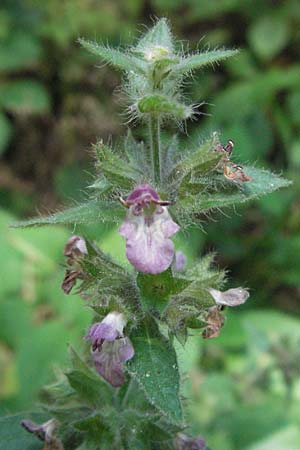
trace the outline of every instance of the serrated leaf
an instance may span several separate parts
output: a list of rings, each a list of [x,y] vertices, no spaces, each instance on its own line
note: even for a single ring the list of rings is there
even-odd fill
[[[95,150],[97,157],[98,161],[96,166],[110,183],[117,186],[119,188],[127,189],[131,189],[136,182],[142,177],[142,173],[136,169],[133,165],[129,163],[125,160],[121,158],[107,146],[100,142],[95,145]]]
[[[40,423],[47,421],[47,415],[40,413],[31,413],[27,411],[26,412],[0,418],[0,450],[42,450],[43,444],[39,439],[26,431],[25,429],[21,427],[21,421],[25,419],[29,419],[35,422]]]
[[[145,177],[149,179],[151,178],[151,168],[150,153],[148,149],[145,145],[143,141],[137,142],[134,138],[130,129],[129,129],[126,137],[124,141],[124,150],[127,157],[131,165],[138,168],[138,170],[142,172]]]
[[[79,43],[87,50],[91,53],[97,56],[102,60],[120,70],[125,71],[130,71],[134,70],[143,73],[145,68],[142,60],[139,59],[134,56],[114,48],[107,47],[103,45],[83,39],[79,39]]]
[[[240,185],[232,185],[230,190],[223,190],[223,192],[205,192],[195,197],[186,198],[182,200],[183,206],[181,207],[189,209],[190,212],[196,214],[205,212],[213,209],[226,207],[252,200],[281,188],[289,186],[291,182],[266,170],[260,169],[253,167],[243,166],[244,172],[254,180]]]
[[[161,335],[157,329],[151,329],[146,325],[138,335],[131,337],[135,351],[135,355],[128,365],[128,369],[131,375],[138,383],[145,393],[150,403],[154,406],[173,423],[181,423],[182,419],[182,412],[181,403],[179,397],[179,376],[175,351],[168,340]]]
[[[233,56],[237,54],[239,50],[233,50],[220,49],[207,52],[193,54],[186,57],[182,58],[182,60],[172,68],[173,73],[177,75],[182,75],[191,72],[209,64],[213,64]]]
[[[106,402],[110,402],[111,397],[112,393],[107,385],[96,373],[89,375],[85,371],[77,370],[73,370],[65,374],[66,375],[71,386],[77,393],[82,401],[86,404],[90,405],[94,407],[99,406],[103,406]]]
[[[221,152],[214,151],[216,143],[214,136],[198,146],[195,150],[189,152],[179,161],[173,166],[169,176],[169,180],[174,182],[177,186],[182,184],[183,180],[190,181],[191,177],[199,177],[204,176],[208,172],[216,167],[222,156]],[[186,189],[190,190],[189,188]]]
[[[43,113],[48,111],[50,107],[50,99],[46,89],[42,84],[32,80],[23,80],[4,83],[0,86],[0,103],[4,109],[10,112],[32,114]]]
[[[182,103],[177,102],[176,100],[172,100],[172,98],[159,94],[154,94],[142,97],[137,103],[137,108],[140,113],[145,114],[165,114],[179,119],[184,120],[190,117],[193,113],[193,108]]]
[[[124,211],[119,203],[112,201],[111,202],[104,200],[92,200],[87,202],[63,211],[55,213],[45,217],[39,217],[23,221],[20,221],[11,225],[12,227],[17,228],[46,225],[57,224],[73,224],[103,222],[120,222],[124,217]]]

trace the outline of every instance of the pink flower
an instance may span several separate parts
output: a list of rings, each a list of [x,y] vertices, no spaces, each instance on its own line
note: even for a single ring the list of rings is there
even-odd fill
[[[157,274],[163,272],[171,265],[174,255],[174,244],[169,238],[178,232],[180,227],[171,219],[167,207],[170,203],[166,201],[162,201],[156,191],[150,186],[146,184],[136,187],[123,204],[129,208],[125,221],[119,229],[120,234],[126,239],[126,256],[131,263],[138,271],[146,273]]]
[[[245,303],[249,297],[249,293],[246,289],[239,287],[237,288],[232,288],[226,291],[220,291],[212,288],[208,288],[208,290],[211,295],[215,301],[217,305],[234,307]]]

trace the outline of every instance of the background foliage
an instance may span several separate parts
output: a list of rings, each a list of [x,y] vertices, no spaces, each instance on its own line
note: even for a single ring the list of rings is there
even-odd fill
[[[62,247],[72,230],[58,228],[31,230],[9,230],[8,226],[14,219],[42,212],[82,196],[82,188],[92,179],[89,146],[97,137],[117,139],[126,129],[120,126],[123,97],[118,90],[119,78],[108,66],[98,70],[93,59],[75,43],[79,36],[118,45],[131,42],[138,24],[150,22],[150,17],[163,15],[170,18],[176,35],[192,42],[190,46],[204,48],[224,45],[242,49],[239,55],[212,70],[205,69],[190,82],[189,89],[193,97],[206,102],[199,109],[203,114],[198,123],[187,130],[191,138],[208,137],[214,129],[222,131],[222,138],[235,140],[234,159],[252,162],[284,174],[294,182],[293,186],[226,215],[213,214],[215,221],[204,225],[204,232],[192,231],[191,237],[178,237],[189,255],[201,254],[210,250],[217,251],[219,267],[230,269],[229,275],[236,285],[247,283],[251,290],[251,298],[247,305],[230,315],[221,337],[209,343],[200,340],[198,336],[191,337],[192,346],[188,354],[179,349],[182,371],[188,375],[184,393],[191,399],[190,417],[195,433],[204,435],[212,448],[225,450],[300,449],[298,429],[299,413],[299,351],[300,329],[298,320],[300,291],[300,204],[299,77],[300,8],[296,0],[277,1],[197,0],[108,1],[78,0],[39,2],[35,0],[2,0],[0,8],[0,180],[1,222],[0,347],[0,413],[5,414],[32,409],[40,387],[53,379],[53,367],[66,364],[67,343],[80,346],[81,337],[90,318],[88,310],[83,315],[81,301],[75,295],[66,299],[60,289],[63,272]],[[86,229],[88,235],[101,241],[102,247],[121,260],[124,253],[123,244],[111,228],[101,225]],[[136,136],[142,135],[136,127]]]

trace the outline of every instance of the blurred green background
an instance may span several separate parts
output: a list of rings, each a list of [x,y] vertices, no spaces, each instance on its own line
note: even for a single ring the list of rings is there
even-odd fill
[[[222,140],[233,139],[235,143],[233,159],[237,162],[250,162],[280,172],[293,181],[293,186],[247,206],[213,215],[202,230],[192,230],[191,235],[178,238],[177,246],[185,249],[190,258],[213,250],[217,252],[217,265],[229,269],[229,286],[243,285],[250,288],[251,297],[247,305],[230,313],[220,338],[207,342],[193,335],[186,350],[179,349],[181,366],[187,381],[182,393],[190,400],[188,419],[194,433],[205,435],[213,450],[300,450],[299,416],[300,376],[300,140],[300,5],[298,0],[46,0],[0,0],[0,226],[0,415],[34,409],[40,387],[51,380],[57,367],[67,367],[67,343],[79,346],[91,315],[77,295],[64,296],[60,288],[63,272],[62,247],[73,229],[59,227],[28,230],[12,230],[7,227],[14,220],[50,210],[81,198],[93,170],[90,146],[98,137],[118,139],[124,132],[119,75],[106,66],[99,67],[98,62],[75,43],[79,36],[106,42],[116,46],[129,44],[155,17],[168,16],[179,39],[190,42],[190,49],[224,46],[243,49],[238,56],[221,65],[198,73],[187,86],[194,101],[205,101],[199,121],[186,126],[192,144],[215,130],[222,131]],[[105,249],[121,259],[125,246],[114,230],[102,225],[75,230],[98,240]]]

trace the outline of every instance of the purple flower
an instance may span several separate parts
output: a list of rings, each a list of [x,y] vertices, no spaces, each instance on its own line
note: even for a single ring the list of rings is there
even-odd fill
[[[174,445],[176,450],[205,450],[206,448],[206,443],[204,439],[200,437],[189,437],[182,433],[179,433],[176,438],[174,442]]]
[[[100,375],[114,387],[119,387],[125,382],[124,367],[124,363],[134,356],[134,349],[130,340],[128,337],[124,336],[123,332],[126,322],[124,315],[121,313],[114,311],[110,313],[100,322],[93,324],[85,338],[91,340],[92,344],[92,354],[96,369]]]
[[[124,337],[111,341],[104,341],[100,350],[95,350],[93,353],[93,357],[96,369],[99,374],[114,387],[119,387],[125,382],[124,367],[124,363],[129,360],[134,356],[134,349],[130,340],[128,337]]]
[[[181,251],[177,251],[175,252],[174,271],[177,272],[183,272],[186,270],[187,258],[185,254]]]
[[[129,208],[126,218],[119,230],[120,234],[126,238],[126,256],[131,263],[138,271],[146,273],[157,274],[163,272],[171,265],[174,255],[174,244],[169,238],[179,231],[180,227],[171,219],[167,207],[170,203],[167,201],[162,201],[156,191],[150,186],[146,184],[137,187],[123,203]]]

